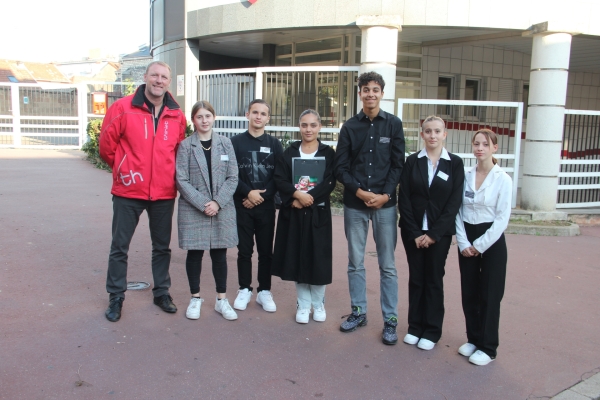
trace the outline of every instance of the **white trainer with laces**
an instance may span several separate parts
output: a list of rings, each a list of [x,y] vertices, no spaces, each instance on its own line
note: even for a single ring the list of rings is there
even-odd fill
[[[427,339],[423,338],[421,338],[417,344],[417,347],[423,350],[431,350],[434,348],[435,344],[435,343]]]
[[[320,304],[318,308],[313,306],[313,320],[317,322],[324,322],[326,319],[326,311],[323,304]]]
[[[469,358],[469,362],[470,362],[476,365],[483,366],[488,364],[493,361],[495,360],[490,357],[490,356],[480,350],[476,350]]]
[[[470,357],[476,350],[476,346],[470,343],[466,343],[459,347],[458,352],[460,354],[466,357]]]
[[[245,310],[252,297],[252,293],[249,289],[245,288],[247,289],[238,290],[238,293],[236,299],[235,299],[233,307],[238,310]]]
[[[310,309],[297,308],[296,319],[296,323],[306,324],[310,321],[309,320]]]
[[[261,290],[257,295],[256,302],[263,307],[264,310],[268,312],[275,312],[276,310],[276,305],[273,300],[273,296],[271,292],[268,290]]]
[[[215,305],[215,309],[218,313],[222,314],[223,317],[228,320],[235,320],[238,318],[237,314],[230,305],[228,299],[226,298],[222,299],[218,299],[218,296],[216,299]]]
[[[199,319],[201,311],[201,305],[204,300],[198,297],[192,297],[189,305],[186,312],[186,317],[189,319],[195,320]]]
[[[414,345],[418,343],[419,342],[419,338],[411,334],[409,334],[407,333],[404,338],[403,341],[405,343],[410,345]]]

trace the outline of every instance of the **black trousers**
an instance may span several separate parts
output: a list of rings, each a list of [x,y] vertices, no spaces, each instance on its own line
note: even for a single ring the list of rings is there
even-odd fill
[[[238,235],[239,239],[237,264],[238,270],[238,277],[240,289],[248,289],[252,291],[252,259],[254,244],[254,237],[256,237],[256,244],[258,255],[258,286],[257,291],[267,290],[271,290],[271,268],[275,222],[275,209],[247,209],[243,207],[237,207],[236,210]]]
[[[465,317],[468,342],[472,344],[492,358],[496,357],[496,351],[499,344],[499,332],[500,304],[504,294],[505,286],[507,258],[507,249],[504,234],[487,250],[478,257],[464,257],[459,253],[459,263],[461,275],[462,306]],[[486,223],[474,225],[464,223],[468,240],[472,243],[490,227],[492,223]]]
[[[212,263],[212,270],[215,281],[217,293],[226,293],[227,279],[227,266],[226,255],[227,249],[210,249],[209,252]],[[195,294],[200,292],[200,278],[202,267],[202,260],[205,250],[188,250],[186,260],[186,268],[191,294]]]
[[[409,238],[401,231],[401,235],[409,267],[409,286],[408,333],[420,338],[425,338],[437,344],[441,336],[443,321],[445,311],[444,306],[443,278],[445,274],[445,265],[452,238],[451,236],[444,236],[428,248],[417,248],[414,239]]]
[[[108,264],[106,287],[111,299],[119,297],[124,299],[127,288],[127,263],[129,246],[138,223],[140,216],[145,209],[149,219],[149,226],[152,243],[152,269],[154,285],[152,294],[156,297],[169,293],[171,282],[169,272],[171,253],[170,246],[173,214],[175,199],[152,201],[126,198],[113,195],[113,206],[112,239]]]

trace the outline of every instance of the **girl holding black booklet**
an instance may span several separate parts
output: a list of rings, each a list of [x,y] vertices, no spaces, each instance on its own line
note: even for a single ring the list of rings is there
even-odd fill
[[[296,323],[308,323],[312,305],[314,321],[323,322],[327,318],[324,306],[325,285],[332,283],[332,226],[329,196],[336,184],[333,174],[334,150],[317,139],[321,126],[321,119],[316,111],[309,109],[300,114],[299,123],[302,140],[294,142],[284,152],[275,165],[274,179],[282,200],[277,226],[272,265],[272,275],[278,276],[283,280],[296,281],[297,295],[297,304]],[[301,178],[305,180],[307,176],[309,181],[306,187],[295,188]]]

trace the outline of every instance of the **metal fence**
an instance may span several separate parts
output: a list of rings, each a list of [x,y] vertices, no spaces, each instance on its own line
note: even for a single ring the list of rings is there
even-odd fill
[[[515,102],[471,101],[451,100],[398,99],[398,115],[403,122],[406,144],[406,151],[410,153],[418,151],[422,148],[420,136],[421,124],[428,115],[439,115],[445,120],[448,133],[446,140],[446,147],[448,151],[458,155],[464,160],[465,169],[469,169],[477,163],[472,152],[471,140],[474,132],[479,129],[486,128],[493,130],[497,134],[498,142],[498,151],[495,156],[503,170],[512,175],[513,179],[513,191],[512,208],[516,207],[522,132],[523,103]]]
[[[576,110],[565,110],[565,116],[563,134],[563,142],[557,199],[557,208],[600,207],[600,111]]]
[[[89,119],[101,118],[104,116],[92,114],[92,101],[91,94],[95,91],[108,91],[109,106],[118,99],[134,91],[139,83],[115,82],[85,82],[72,85],[66,84],[28,84],[0,83],[0,147],[59,148],[68,148],[79,149],[87,139],[86,129]]]
[[[301,112],[309,108],[317,110],[322,118],[321,140],[327,143],[336,144],[340,126],[355,113],[356,97],[356,78],[359,67],[270,67],[196,72],[193,76],[197,81],[197,89],[192,99],[192,103],[199,100],[208,100],[215,108],[218,116],[214,126],[215,131],[226,136],[230,136],[246,131],[248,124],[245,114],[249,104],[253,99],[262,98],[271,105],[271,119],[266,129],[271,135],[283,139],[299,139],[297,120]]]

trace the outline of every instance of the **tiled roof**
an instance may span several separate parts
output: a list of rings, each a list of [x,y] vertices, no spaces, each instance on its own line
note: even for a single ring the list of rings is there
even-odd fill
[[[24,64],[13,61],[0,59],[0,82],[12,82],[8,79],[9,75],[14,77],[21,83],[36,83],[35,79],[32,76]]]

